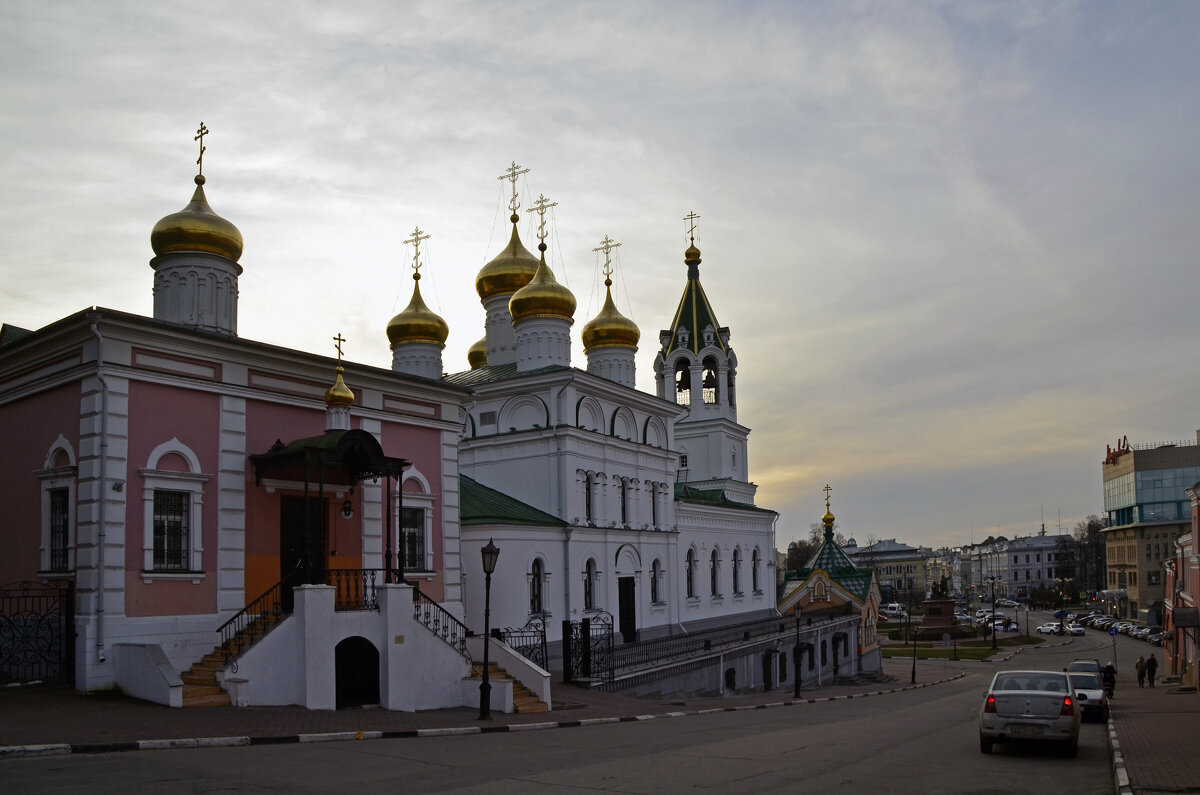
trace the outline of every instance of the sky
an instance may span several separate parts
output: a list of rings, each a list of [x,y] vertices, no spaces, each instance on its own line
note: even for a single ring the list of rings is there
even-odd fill
[[[412,295],[410,232],[424,231],[422,294],[451,327],[443,359],[447,371],[466,370],[466,349],[484,334],[474,275],[508,242],[507,182],[497,179],[512,162],[530,170],[519,183],[524,244],[535,250],[533,202],[540,194],[558,203],[547,216],[550,267],[578,298],[573,365],[587,366],[577,335],[603,304],[600,240],[615,239],[615,303],[642,328],[637,384],[651,392],[658,331],[668,326],[686,280],[687,213],[696,212],[701,281],[738,357],[738,421],[750,428],[750,474],[761,505],[779,511],[777,546],[804,535],[823,513],[826,483],[841,533],[938,547],[1070,527],[1103,507],[1100,466],[1107,444],[1196,440],[1200,371],[1194,363],[1200,110],[1200,4],[1183,2],[454,2],[9,2],[0,7],[0,323],[34,329],[92,305],[152,315],[150,228],[190,200],[201,121],[208,129],[203,165],[209,204],[242,231],[239,336],[331,356],[339,332],[349,360],[389,368],[386,325]]]

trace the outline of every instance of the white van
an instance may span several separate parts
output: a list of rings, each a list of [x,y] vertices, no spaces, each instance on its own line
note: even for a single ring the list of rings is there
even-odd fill
[[[903,618],[908,615],[900,603],[889,603],[883,607],[883,614],[890,618]]]

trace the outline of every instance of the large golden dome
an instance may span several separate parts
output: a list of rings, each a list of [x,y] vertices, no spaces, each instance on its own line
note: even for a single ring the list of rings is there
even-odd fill
[[[225,257],[236,262],[240,257],[243,250],[243,240],[240,232],[234,224],[215,213],[207,202],[203,187],[206,178],[199,175],[194,178],[197,186],[189,204],[182,210],[162,218],[154,227],[151,234],[151,245],[156,255],[174,252],[190,251],[210,253]]]
[[[481,368],[487,366],[487,354],[486,335],[468,348],[467,356],[469,365],[472,370]]]
[[[582,340],[586,353],[594,348],[607,347],[627,347],[636,351],[641,331],[634,322],[621,314],[616,308],[611,296],[611,279],[605,279],[606,300],[599,314],[585,325],[582,332]]]
[[[420,273],[414,273],[414,289],[412,299],[406,308],[389,321],[386,331],[392,348],[402,343],[422,342],[443,345],[448,337],[448,325],[443,319],[427,307],[422,298],[419,288]]]
[[[539,260],[521,244],[516,225],[517,217],[515,213],[511,218],[513,225],[513,231],[507,247],[481,269],[476,278],[476,288],[482,302],[494,296],[514,293],[526,285],[532,278],[538,268]]]
[[[509,310],[514,323],[519,320],[537,317],[555,317],[572,321],[576,305],[576,299],[568,288],[557,282],[552,272],[545,262],[543,253],[543,258],[529,283],[514,293],[509,303]]]

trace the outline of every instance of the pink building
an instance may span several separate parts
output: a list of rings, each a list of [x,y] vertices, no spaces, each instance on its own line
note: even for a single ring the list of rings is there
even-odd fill
[[[1198,608],[1197,595],[1200,590],[1200,561],[1195,548],[1195,540],[1200,530],[1200,483],[1187,490],[1192,509],[1191,531],[1176,538],[1174,559],[1166,561],[1164,635],[1164,666],[1167,673],[1180,675],[1184,684],[1194,686],[1198,683],[1196,666],[1200,649],[1200,618]]]

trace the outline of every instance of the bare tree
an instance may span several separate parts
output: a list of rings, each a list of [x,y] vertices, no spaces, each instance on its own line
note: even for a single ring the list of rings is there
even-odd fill
[[[1104,532],[1107,522],[1093,513],[1075,525],[1072,533],[1078,547],[1078,562],[1076,568],[1080,586],[1084,591],[1093,592],[1102,589],[1106,562]]]

